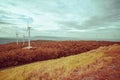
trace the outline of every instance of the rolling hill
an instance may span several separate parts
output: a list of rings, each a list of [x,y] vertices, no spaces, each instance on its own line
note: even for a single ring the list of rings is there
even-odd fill
[[[29,64],[28,64],[21,66],[11,68],[3,70],[0,70],[0,80],[120,80],[120,45],[114,44],[116,45],[112,45],[98,48],[99,49],[90,50],[92,51],[85,52],[81,54],[74,55],[66,57],[64,57],[57,59],[42,61],[37,62]]]
[[[19,42],[19,45],[15,45],[17,44],[15,43],[4,44],[0,45],[0,68],[5,68],[28,63],[32,63],[33,62],[47,60],[54,59],[62,57],[71,56],[69,55],[81,54],[79,53],[90,51],[90,50],[98,48],[102,46],[106,46],[116,44],[120,44],[120,42],[116,42],[100,41],[43,41],[45,40],[41,41],[42,40],[38,41],[33,41],[31,42],[31,46],[35,48],[29,49],[25,49],[26,45],[27,47],[27,41],[23,46],[22,42]]]

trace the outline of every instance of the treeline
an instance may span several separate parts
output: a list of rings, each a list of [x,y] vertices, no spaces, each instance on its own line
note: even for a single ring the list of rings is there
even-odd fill
[[[18,46],[14,43],[7,44],[1,45],[0,46],[0,68],[8,67],[13,66],[29,63],[37,61],[47,60],[49,59],[53,59],[61,57],[70,56],[68,55],[73,55],[88,51],[94,49],[95,49],[101,46],[106,46],[114,44],[120,44],[120,42],[110,42],[100,41],[102,42],[94,41],[32,41],[31,44],[33,48],[31,49],[25,49],[26,45],[27,47],[27,41],[24,45],[21,43],[20,42]]]

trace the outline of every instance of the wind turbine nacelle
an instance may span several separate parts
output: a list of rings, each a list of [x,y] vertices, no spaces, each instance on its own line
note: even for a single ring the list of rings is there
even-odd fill
[[[32,27],[28,27],[28,31],[30,28]]]
[[[27,32],[29,32],[31,28],[32,27],[27,27],[26,33]]]

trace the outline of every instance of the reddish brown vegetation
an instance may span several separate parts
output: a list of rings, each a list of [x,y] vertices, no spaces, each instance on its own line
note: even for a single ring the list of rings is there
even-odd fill
[[[102,42],[92,41],[33,41],[32,44],[33,48],[34,46],[35,48],[28,50],[30,49],[23,49],[27,44],[26,42],[24,46],[23,46],[21,42],[18,47],[15,43],[6,44],[2,45],[0,45],[0,68],[12,66],[28,63],[36,61],[51,59],[59,58],[60,57],[72,55],[88,51],[94,49],[95,49],[101,46],[106,46],[114,44],[120,44],[119,42],[108,42],[100,41]]]
[[[82,70],[83,72],[84,71],[83,73],[85,73],[85,69],[86,71],[87,69],[89,70],[91,68],[95,69],[97,68],[93,66],[98,65],[102,63],[103,65],[101,68],[95,71],[88,73],[84,74],[84,75],[80,75],[77,73],[81,72],[81,69],[82,68],[77,67],[79,68],[77,68],[72,72],[71,73],[69,77],[69,80],[120,80],[120,60],[119,62],[120,58],[120,54],[119,56],[120,51],[120,47],[117,47],[117,44],[116,46],[114,45],[112,46],[106,47],[102,47],[96,50],[98,52],[103,52],[107,54],[107,56],[111,56],[113,57],[111,61],[109,62],[111,63],[106,62],[108,61],[103,58],[98,60],[91,64],[90,64],[84,68]],[[94,52],[93,50],[92,52]]]

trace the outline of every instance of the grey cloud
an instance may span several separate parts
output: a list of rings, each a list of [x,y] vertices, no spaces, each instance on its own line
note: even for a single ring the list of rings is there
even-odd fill
[[[11,23],[7,22],[3,21],[5,22],[0,21],[0,26],[1,24],[4,25],[2,24],[7,25],[12,25],[10,24],[14,25]]]
[[[82,26],[85,27],[83,26],[92,27],[96,27],[94,26],[98,27],[107,26],[105,27],[112,25],[112,23],[119,21],[120,21],[120,15],[110,15],[108,16],[95,17],[91,17],[91,20],[90,18],[87,22],[86,20],[83,24],[80,25]]]
[[[71,20],[73,19],[66,21],[62,21],[64,20],[58,21],[58,24],[63,25],[61,26],[68,29],[75,28],[79,30],[80,28],[80,30],[83,29],[89,29],[101,27],[106,27],[106,29],[110,27],[108,26],[116,26],[118,23],[115,22],[120,22],[120,0],[93,0],[96,2],[92,2],[96,4],[96,9],[100,9],[100,13],[98,13],[94,16],[89,17],[89,19],[84,21],[82,24],[81,24],[79,20],[77,21]],[[81,15],[77,14],[79,18],[79,16]]]
[[[119,22],[120,20],[120,15],[112,14],[113,15],[99,16],[101,17],[97,16],[92,17],[88,20],[84,21],[84,23],[80,24],[80,22],[78,21],[71,21],[73,20],[69,21],[59,21],[58,24],[62,25],[62,28],[63,26],[65,30],[65,28],[72,29],[70,28],[75,28],[79,30],[80,28],[80,30],[83,29],[89,29],[93,28],[104,27],[109,28],[109,26],[116,26],[116,22]]]

